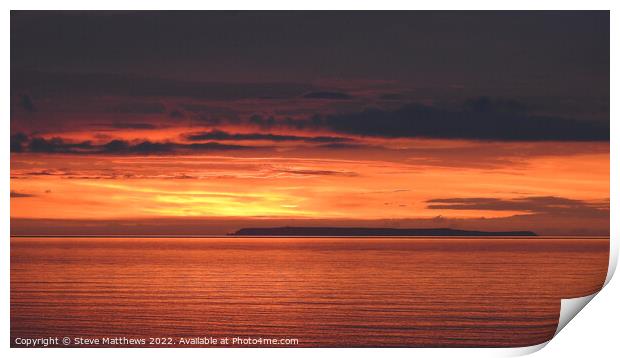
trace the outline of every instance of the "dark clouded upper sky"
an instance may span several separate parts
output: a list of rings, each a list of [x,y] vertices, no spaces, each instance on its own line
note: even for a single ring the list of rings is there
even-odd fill
[[[462,218],[485,217],[536,217],[540,226],[540,215],[580,213],[603,222],[580,224],[572,230],[601,233],[608,221],[609,73],[609,11],[452,11],[302,12],[280,11],[66,12],[12,11],[11,16],[11,95],[12,213],[19,218],[109,219],[111,190],[125,203],[118,217],[177,217],[181,216],[325,218],[329,220],[443,217]],[[67,197],[88,189],[92,191],[85,202],[68,201]],[[185,192],[167,186],[180,180],[190,188]],[[156,169],[144,171],[130,164],[135,160]],[[566,210],[538,210],[543,201],[546,208],[565,204]],[[441,188],[436,180],[449,176],[454,179]]]
[[[462,85],[515,90],[529,85],[534,92],[551,94],[577,94],[600,93],[609,81],[609,12],[525,12],[521,11],[507,12],[426,12],[422,11],[380,12],[245,12],[241,11],[229,12],[145,12],[12,12],[11,57],[12,68],[48,71],[130,73],[199,81],[262,81],[305,82],[325,78],[340,78],[397,80],[418,86]],[[545,89],[533,88],[544,84]]]

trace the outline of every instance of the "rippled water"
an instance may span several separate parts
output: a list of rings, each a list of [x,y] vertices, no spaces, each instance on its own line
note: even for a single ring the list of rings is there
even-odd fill
[[[11,345],[19,337],[171,337],[174,343],[181,337],[261,337],[298,339],[298,346],[342,347],[355,346],[522,346],[540,343],[552,337],[557,325],[561,298],[588,295],[600,289],[607,272],[609,239],[503,238],[11,238]]]

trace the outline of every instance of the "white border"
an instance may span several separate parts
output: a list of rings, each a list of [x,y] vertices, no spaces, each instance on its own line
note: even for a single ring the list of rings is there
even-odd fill
[[[568,0],[560,2],[533,0],[488,1],[482,0],[458,1],[406,1],[400,0],[365,1],[341,0],[287,1],[279,0],[208,2],[182,0],[168,1],[154,0],[139,5],[127,1],[115,0],[85,2],[74,0],[40,1],[5,1],[9,6],[2,14],[2,47],[5,51],[0,59],[3,65],[2,121],[3,133],[0,137],[5,160],[1,162],[2,170],[0,176],[4,189],[0,191],[0,217],[2,236],[2,333],[5,353],[19,357],[45,354],[51,357],[83,356],[106,357],[110,354],[125,356],[147,354],[157,357],[166,357],[172,354],[200,357],[209,356],[232,356],[249,354],[260,357],[287,357],[292,354],[302,357],[321,355],[332,356],[354,354],[359,355],[422,356],[437,357],[468,356],[475,357],[512,355],[520,353],[528,353],[528,349],[370,349],[237,349],[231,348],[203,350],[199,349],[175,349],[171,352],[165,349],[154,349],[147,352],[137,349],[87,349],[68,350],[64,349],[39,350],[25,349],[9,349],[10,279],[9,203],[10,171],[9,136],[10,78],[10,15],[8,9],[121,9],[125,10],[146,9],[313,9],[415,9],[419,10],[444,9],[466,10],[485,9],[513,10],[518,9],[611,10],[611,63],[617,62],[618,28],[615,1],[580,1]],[[613,282],[593,299],[593,303],[570,324],[540,352],[538,356],[574,356],[593,355],[608,356],[616,350],[618,309],[616,303],[620,301],[619,285]],[[618,254],[619,217],[616,202],[618,198],[618,129],[614,104],[618,103],[618,71],[611,67],[611,134],[611,183],[617,183],[610,188],[612,253]],[[610,261],[610,268],[615,266],[614,261]],[[533,350],[541,346],[528,348]],[[610,279],[612,271],[607,275]]]

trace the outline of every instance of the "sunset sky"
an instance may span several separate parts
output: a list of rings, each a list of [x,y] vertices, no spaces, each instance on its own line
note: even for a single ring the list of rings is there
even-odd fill
[[[11,12],[11,218],[13,234],[218,234],[247,226],[314,225],[414,227],[444,227],[487,230],[531,230],[544,235],[609,235],[609,12],[27,12]]]

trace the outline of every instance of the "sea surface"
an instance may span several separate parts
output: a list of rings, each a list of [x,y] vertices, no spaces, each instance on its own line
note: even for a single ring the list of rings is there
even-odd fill
[[[525,346],[543,342],[553,337],[559,317],[560,299],[588,295],[598,291],[605,280],[608,264],[609,240],[597,238],[404,238],[231,238],[15,238],[11,239],[11,346],[19,346],[15,339],[52,337],[69,338],[71,347],[84,346],[73,341],[82,339],[94,346],[197,347],[191,344],[179,343],[182,338],[204,346],[416,347]],[[145,339],[145,343],[126,343],[128,338]],[[254,341],[231,341],[235,337]]]

